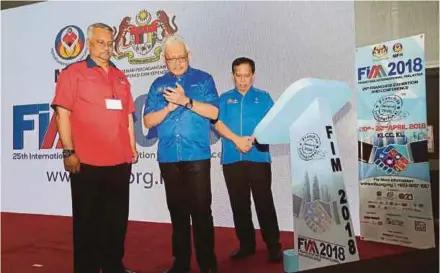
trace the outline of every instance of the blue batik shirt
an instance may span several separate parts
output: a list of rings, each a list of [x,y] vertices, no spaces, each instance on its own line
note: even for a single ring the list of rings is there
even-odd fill
[[[239,136],[252,136],[256,127],[273,105],[274,103],[268,92],[252,87],[243,95],[235,88],[224,93],[220,96],[219,107],[219,116],[218,120],[222,122],[235,134]],[[221,164],[229,164],[240,161],[267,162],[271,163],[271,158],[268,145],[264,145],[258,144],[254,145],[250,151],[246,153],[242,153],[237,149],[232,141],[222,137],[222,147]]]
[[[168,115],[156,128],[158,137],[158,153],[157,157],[159,162],[173,162],[203,160],[211,158],[210,141],[210,137],[211,123],[210,119],[203,117],[189,109],[180,106]],[[217,107],[219,98],[215,83],[211,75],[203,71],[189,67],[187,71],[181,76],[177,77],[168,72],[168,73],[156,79],[151,86],[146,101],[144,111],[144,115],[161,110],[166,107],[168,103],[162,94],[167,87],[175,88],[178,82],[183,88],[187,97],[197,101],[211,104]]]

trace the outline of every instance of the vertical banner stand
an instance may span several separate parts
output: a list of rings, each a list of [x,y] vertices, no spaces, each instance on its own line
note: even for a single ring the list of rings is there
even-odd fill
[[[350,100],[351,91],[347,83],[315,79],[301,79],[288,87],[265,117],[256,128],[254,134],[258,142],[262,144],[290,144],[290,155],[294,228],[294,241],[295,251],[289,250],[285,252],[284,268],[286,273],[294,272],[355,261],[359,260],[358,251],[343,176],[343,171],[336,134],[333,124],[332,117]]]

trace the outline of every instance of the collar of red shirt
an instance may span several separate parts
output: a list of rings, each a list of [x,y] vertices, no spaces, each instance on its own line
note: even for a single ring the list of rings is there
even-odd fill
[[[89,54],[85,60],[88,68],[98,67],[96,66],[98,66],[93,60],[90,56]],[[116,66],[113,62],[109,61],[109,63],[111,66],[116,68]]]

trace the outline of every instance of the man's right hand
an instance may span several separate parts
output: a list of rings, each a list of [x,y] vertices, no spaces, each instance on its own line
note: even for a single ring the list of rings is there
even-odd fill
[[[80,170],[80,161],[77,155],[75,154],[73,154],[66,158],[64,158],[64,164],[65,170],[73,174],[79,172]]]
[[[236,147],[240,152],[245,153],[249,152],[251,150],[252,146],[252,138],[250,137],[237,137],[234,141],[234,143]]]

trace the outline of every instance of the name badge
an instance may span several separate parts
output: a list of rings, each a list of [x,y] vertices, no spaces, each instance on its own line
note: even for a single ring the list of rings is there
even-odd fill
[[[106,108],[110,110],[122,110],[122,104],[121,100],[117,99],[106,99]]]

